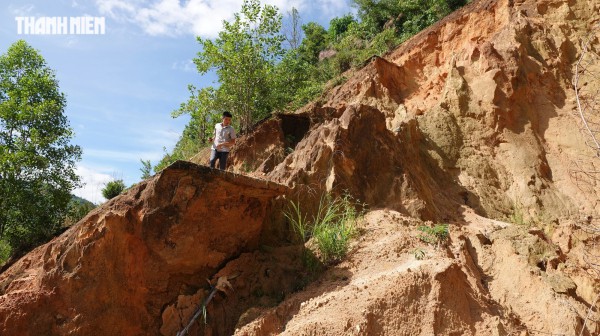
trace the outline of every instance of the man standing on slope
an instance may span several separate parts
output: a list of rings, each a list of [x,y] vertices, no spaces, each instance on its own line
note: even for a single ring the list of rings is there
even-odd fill
[[[219,169],[225,170],[228,155],[232,147],[235,144],[236,134],[234,129],[231,125],[232,114],[226,111],[223,114],[222,123],[215,124],[215,134],[214,138],[210,138],[209,141],[213,141],[210,160],[210,167],[214,169],[217,158],[219,161]]]

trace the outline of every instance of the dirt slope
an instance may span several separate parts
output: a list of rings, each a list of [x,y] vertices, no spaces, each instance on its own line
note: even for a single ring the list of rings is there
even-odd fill
[[[261,124],[254,133],[241,138],[231,156],[233,170],[248,177],[180,162],[103,206],[61,236],[33,251],[0,275],[0,335],[176,335],[219,280],[226,278],[232,286],[216,293],[206,310],[206,320],[200,319],[190,328],[190,335],[462,335],[600,335],[598,304],[600,239],[581,230],[600,219],[600,181],[575,179],[577,167],[599,165],[578,129],[571,81],[582,38],[600,21],[600,3],[589,0],[547,1],[477,0],[382,57],[375,57],[363,68],[345,74],[348,80],[296,113],[279,115]],[[347,260],[321,274],[306,266],[301,245],[297,247],[281,211],[288,199],[301,199],[307,210],[312,206],[310,196],[325,190],[337,194],[347,191],[371,207]],[[418,239],[418,226],[450,222],[450,239],[436,249]],[[591,45],[599,50],[600,36]]]
[[[576,106],[571,82],[581,40],[599,20],[599,3],[592,1],[507,1],[476,1],[413,38],[383,58],[375,58],[365,68],[347,75],[348,81],[332,90],[318,102],[299,111],[294,117],[288,116],[267,123],[233,153],[234,170],[258,170],[269,179],[292,186],[301,185],[324,186],[330,190],[348,189],[373,206],[383,206],[421,217],[442,219],[458,205],[465,203],[487,217],[502,217],[518,209],[526,209],[526,218],[547,217],[551,219],[572,216],[577,213],[595,213],[599,210],[598,180],[585,189],[571,178],[575,162],[595,160],[594,154],[586,145],[573,114]],[[292,119],[305,121],[296,129],[283,124]]]
[[[600,187],[598,179],[582,180],[580,167],[598,168],[598,158],[586,144],[575,117],[576,101],[572,87],[573,67],[579,55],[581,42],[600,21],[600,3],[592,1],[476,1],[413,38],[383,58],[375,58],[363,69],[347,74],[349,79],[316,102],[291,116],[282,115],[268,122],[268,133],[259,128],[233,155],[236,169],[255,167],[254,173],[287,185],[298,192],[322,188],[334,192],[349,190],[374,207],[386,208],[416,218],[456,223],[450,253],[432,256],[430,261],[414,263],[404,240],[415,233],[417,227],[404,228],[392,222],[386,224],[396,242],[374,232],[369,239],[373,245],[359,243],[355,255],[323,277],[322,283],[294,296],[237,332],[242,335],[299,334],[322,335],[358,334],[362,335],[545,334],[568,335],[599,334],[597,302],[600,285],[598,239],[580,229],[598,221]],[[520,224],[499,231],[488,217]],[[363,288],[356,285],[371,281],[371,274],[382,274],[382,278]],[[289,127],[290,120],[303,120],[302,128]],[[592,39],[595,50],[600,48],[600,35]],[[464,224],[478,228],[461,234]],[[378,225],[367,220],[367,233]],[[340,271],[346,281],[332,281]],[[260,138],[261,148],[249,145]],[[414,277],[415,268],[423,277]]]
[[[536,231],[481,217],[463,207],[466,222],[456,223],[450,226],[450,239],[444,246],[437,248],[425,244],[418,239],[419,232],[416,227],[425,223],[391,210],[379,210],[371,212],[365,217],[361,237],[355,244],[348,259],[327,271],[320,279],[305,290],[291,296],[277,307],[266,311],[262,317],[236,331],[236,335],[506,335],[532,334],[575,335],[581,331],[587,306],[578,294],[583,294],[575,283],[559,269],[580,267]],[[584,335],[594,335],[600,332],[600,326],[593,321],[585,329]],[[426,253],[422,260],[416,259],[414,250],[421,250]],[[538,264],[543,261],[549,266],[542,270]]]

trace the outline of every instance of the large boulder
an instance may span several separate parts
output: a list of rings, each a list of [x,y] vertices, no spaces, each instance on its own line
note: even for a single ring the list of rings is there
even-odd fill
[[[273,199],[287,191],[282,186],[183,162],[176,162],[154,177],[135,186],[125,194],[112,200],[94,211],[59,237],[29,253],[0,275],[0,335],[158,335],[161,326],[163,309],[167,304],[175,302],[180,294],[206,286],[206,281],[229,261],[246,252],[255,250],[261,241],[261,233],[271,218],[270,211]]]

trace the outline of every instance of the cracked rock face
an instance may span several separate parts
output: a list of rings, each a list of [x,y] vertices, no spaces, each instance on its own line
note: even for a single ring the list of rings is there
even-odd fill
[[[206,280],[230,260],[257,248],[274,198],[285,193],[287,189],[278,185],[177,161],[156,176],[135,186],[125,194],[112,200],[93,212],[61,236],[31,252],[0,275],[0,335],[154,335],[159,334],[162,311],[165,305],[173,303],[179,294],[206,286]]]
[[[460,204],[468,205],[487,217],[502,218],[520,209],[526,209],[525,219],[567,217],[577,212],[598,213],[600,209],[598,179],[584,179],[585,171],[597,171],[598,162],[594,152],[588,146],[573,113],[576,109],[575,93],[572,85],[573,67],[581,50],[580,43],[600,19],[598,1],[536,1],[476,0],[409,40],[381,58],[375,57],[364,67],[344,74],[348,80],[325,93],[317,102],[306,106],[292,115],[310,121],[309,128],[293,134],[290,128],[278,127],[274,121],[262,125],[250,136],[240,140],[241,151],[232,153],[235,169],[242,170],[241,163],[272,180],[290,186],[307,185],[340,192],[346,189],[371,206],[391,208],[419,218],[442,220]],[[595,51],[600,47],[597,37],[592,44]],[[245,148],[256,150],[250,157]],[[297,140],[285,143],[287,137]]]
[[[582,38],[600,21],[600,2],[586,0],[478,0],[470,4],[412,38],[382,58],[374,57],[365,67],[343,74],[348,80],[293,114],[281,114],[259,125],[254,133],[240,138],[231,155],[231,169],[272,181],[268,182],[179,162],[96,210],[59,237],[29,253],[0,276],[0,335],[172,335],[183,327],[208,292],[206,280],[235,275],[231,282],[236,295],[217,294],[208,310],[211,324],[196,323],[191,334],[230,335],[238,328],[238,335],[308,334],[313,335],[459,335],[508,335],[538,331],[557,334],[598,334],[598,323],[585,325],[580,316],[597,303],[599,281],[585,257],[600,255],[598,237],[576,236],[579,215],[596,221],[600,212],[600,182],[597,178],[584,185],[572,175],[574,162],[597,171],[598,164],[572,116],[576,103],[571,81]],[[339,267],[330,269],[318,283],[288,298],[300,279],[299,250],[285,244],[286,227],[277,218],[282,214],[278,196],[288,194],[296,198],[316,191],[348,192],[373,208],[397,210],[369,220],[349,257]],[[423,218],[451,224],[451,249],[439,251],[421,246],[417,230]],[[501,219],[540,226],[527,231],[508,229]],[[414,249],[425,249],[428,260],[415,260]],[[484,218],[470,222],[462,207]],[[454,232],[475,225],[476,231],[462,234]],[[209,154],[198,153],[195,160],[205,162]],[[600,35],[592,45],[600,51]]]

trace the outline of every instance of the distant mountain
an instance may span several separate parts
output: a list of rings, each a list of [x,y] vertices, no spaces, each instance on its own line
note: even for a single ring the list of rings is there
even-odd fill
[[[70,195],[72,196],[71,201],[72,202],[75,204],[80,205],[87,205],[92,207],[92,208],[97,206],[92,202],[86,199],[79,197],[75,195]]]
[[[63,226],[64,228],[68,228],[86,216],[89,212],[97,207],[97,205],[83,198],[74,195],[70,195],[72,196],[71,200],[69,204],[69,213],[67,217]]]

